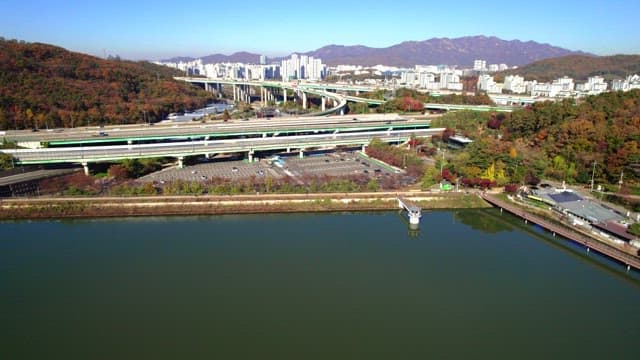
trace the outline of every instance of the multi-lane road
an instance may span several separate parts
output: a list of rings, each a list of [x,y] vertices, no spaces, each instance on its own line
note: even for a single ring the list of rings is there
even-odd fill
[[[399,142],[407,139],[411,136],[429,136],[443,132],[442,128],[432,129],[390,130],[326,134],[227,139],[221,140],[206,140],[124,145],[100,146],[83,146],[37,149],[3,149],[2,151],[11,154],[20,164],[65,163],[85,163],[117,160],[131,158],[160,157],[180,157],[196,155],[245,152],[249,153],[250,158],[254,151],[304,149],[329,147],[343,145],[367,145],[374,137],[388,142]]]
[[[35,147],[45,143],[50,146],[97,143],[110,143],[147,140],[202,138],[206,137],[210,138],[260,134],[266,136],[271,136],[283,133],[306,133],[310,131],[350,131],[366,129],[405,128],[423,128],[429,126],[430,120],[416,120],[403,118],[395,114],[375,114],[367,115],[332,116],[320,117],[289,117],[262,119],[238,119],[225,122],[203,122],[158,123],[153,126],[145,125],[132,125],[45,130],[37,132],[25,131],[8,131],[3,137],[8,141],[14,141],[24,146]]]

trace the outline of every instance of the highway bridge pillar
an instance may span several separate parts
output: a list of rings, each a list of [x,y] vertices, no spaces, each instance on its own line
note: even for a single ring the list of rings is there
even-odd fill
[[[264,106],[266,103],[265,89],[264,87],[260,87],[260,100],[262,105]]]
[[[321,111],[325,111],[326,109],[326,97],[323,96],[321,99]]]
[[[302,92],[302,105],[303,109],[307,109],[307,96],[305,92]]]
[[[363,153],[366,153],[366,149],[367,145],[365,144],[363,144],[361,150]]]
[[[233,95],[233,99],[235,103],[237,100],[237,86],[234,84],[233,84],[232,89]]]
[[[304,158],[304,151],[305,150],[301,149],[299,151],[299,157],[300,159]]]
[[[178,168],[183,168],[184,166],[184,157],[178,157]]]
[[[248,159],[249,163],[253,163],[253,154],[254,154],[252,150],[248,152]]]
[[[81,163],[83,167],[84,171],[84,174],[87,176],[91,175],[90,174],[88,164],[87,162],[82,162],[84,163]]]
[[[286,104],[287,100],[287,89],[285,88],[281,89],[283,90],[283,105]]]

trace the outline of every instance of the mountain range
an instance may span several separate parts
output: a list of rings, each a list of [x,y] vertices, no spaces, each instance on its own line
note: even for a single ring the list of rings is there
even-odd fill
[[[511,66],[516,65],[520,66],[544,59],[570,55],[590,55],[580,51],[574,51],[563,48],[531,41],[509,40],[503,40],[496,37],[489,37],[480,35],[455,38],[434,38],[422,41],[407,41],[384,48],[374,48],[361,45],[346,46],[342,45],[329,45],[310,52],[298,53],[322,59],[323,63],[332,66],[343,64],[369,66],[381,64],[390,66],[407,67],[412,67],[417,64],[441,64],[465,66],[471,67],[475,59],[487,60],[487,64],[494,64],[504,63]],[[239,52],[231,55],[215,54],[200,58],[205,63],[233,62],[258,63],[260,54],[245,52]],[[180,57],[161,61],[179,61],[194,60],[194,58]],[[279,61],[283,58],[270,58],[269,62]]]
[[[640,73],[640,55],[589,56],[585,55],[570,55],[561,57],[541,60],[516,69],[509,70],[496,74],[496,81],[502,81],[503,77],[507,75],[518,75],[523,76],[526,80],[549,81],[563,76],[567,76],[578,81],[586,81],[588,77],[597,76],[602,76],[608,81],[615,79],[622,79],[630,75]]]

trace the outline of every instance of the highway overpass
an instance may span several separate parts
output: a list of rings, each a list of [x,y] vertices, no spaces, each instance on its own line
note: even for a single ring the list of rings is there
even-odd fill
[[[330,114],[344,114],[344,109],[347,104],[347,99],[342,95],[338,93],[329,91],[329,89],[336,90],[336,87],[319,86],[315,84],[292,82],[262,81],[234,80],[191,77],[175,77],[175,79],[188,82],[194,84],[202,84],[207,91],[221,91],[223,86],[232,86],[233,101],[242,101],[250,104],[251,94],[251,88],[259,89],[261,102],[265,105],[270,101],[275,101],[277,95],[273,92],[277,90],[283,93],[281,96],[285,104],[288,100],[288,94],[293,94],[301,98],[303,110],[308,108],[307,94],[315,95],[321,97],[321,111],[311,114],[318,116]],[[327,108],[327,102],[331,103],[329,108]]]
[[[378,87],[358,85],[348,85],[324,83],[289,82],[263,81],[251,81],[182,77],[176,77],[176,79],[196,84],[204,84],[205,89],[211,89],[225,85],[233,85],[234,100],[243,100],[248,103],[248,88],[253,87],[261,88],[261,99],[276,99],[263,90],[268,88],[279,89],[284,92],[283,98],[286,102],[287,90],[303,95],[303,108],[306,108],[306,93],[322,96],[322,111],[317,114],[340,113],[348,101],[362,103],[366,103],[370,105],[382,105],[386,100],[370,99],[357,96],[362,92],[374,92]],[[426,103],[423,108],[431,110],[438,110],[453,111],[457,110],[509,112],[513,111],[514,106],[496,106]],[[537,100],[533,98],[524,96],[492,95],[494,101],[508,105],[516,104],[517,105],[530,104]],[[339,103],[329,110],[325,109],[325,98],[329,98]],[[336,93],[337,90],[345,94]],[[355,95],[348,95],[355,92]]]
[[[130,144],[181,140],[216,139],[234,137],[252,137],[257,136],[268,137],[272,136],[330,132],[345,132],[369,130],[404,129],[422,129],[430,127],[430,120],[419,120],[403,118],[395,114],[358,114],[349,116],[303,117],[296,117],[261,119],[231,120],[227,122],[210,122],[159,123],[153,126],[143,125],[133,125],[64,129],[34,132],[28,131],[7,131],[4,136],[5,140],[18,143],[22,147],[34,148],[98,144],[107,145]]]
[[[312,149],[333,147],[341,145],[362,146],[367,146],[374,137],[387,142],[402,142],[408,140],[411,136],[426,137],[441,133],[444,128],[429,129],[367,131],[344,133],[338,132],[331,134],[303,135],[212,140],[185,141],[165,143],[104,146],[90,146],[32,149],[1,149],[0,151],[14,156],[16,164],[80,163],[84,166],[87,173],[89,163],[104,162],[135,158],[164,157],[177,157],[180,163],[185,156],[206,155],[246,152],[251,162],[256,151],[279,150],[291,151],[296,150],[303,156],[305,149]]]

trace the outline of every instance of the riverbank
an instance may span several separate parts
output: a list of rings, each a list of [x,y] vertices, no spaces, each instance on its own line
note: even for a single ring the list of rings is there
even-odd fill
[[[372,193],[334,193],[312,194],[271,194],[212,196],[161,196],[139,197],[67,197],[61,198],[53,197],[15,198],[0,200],[0,219],[8,220],[15,219],[81,218],[137,216],[198,215],[306,212],[376,211],[398,209],[397,195],[401,195],[425,209],[470,208],[485,208],[490,206],[475,194],[457,193],[407,192],[374,192]]]

